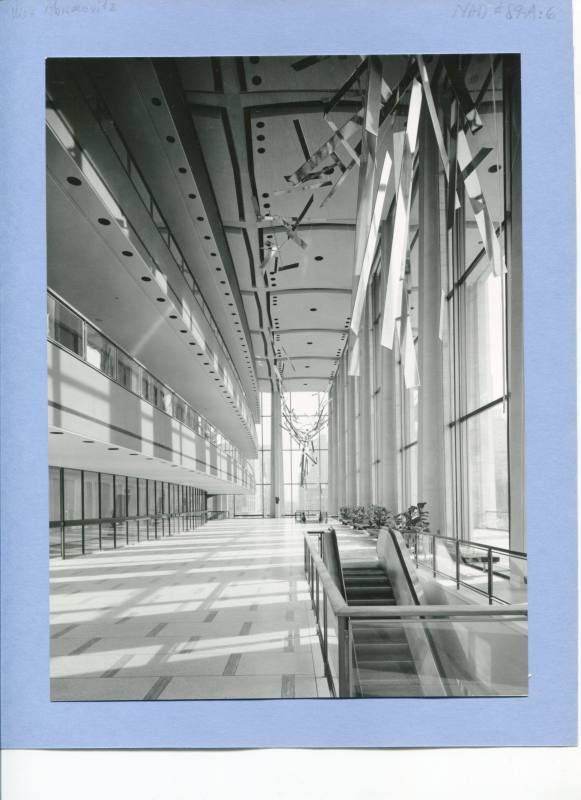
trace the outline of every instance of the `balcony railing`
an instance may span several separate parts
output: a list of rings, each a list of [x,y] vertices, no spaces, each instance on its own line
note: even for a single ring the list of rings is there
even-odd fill
[[[48,295],[47,329],[48,340],[65,349],[121,386],[187,427],[214,447],[218,453],[231,460],[230,468],[226,472],[230,479],[236,479],[240,473],[240,483],[246,487],[254,489],[254,474],[251,466],[241,455],[236,447],[186,401],[113,342],[74,309],[49,290]],[[210,465],[210,469],[219,470]]]

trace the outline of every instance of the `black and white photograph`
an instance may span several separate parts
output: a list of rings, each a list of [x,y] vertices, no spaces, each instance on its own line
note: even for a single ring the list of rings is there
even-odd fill
[[[324,55],[259,55],[168,58],[49,58],[46,62],[46,202],[50,631],[51,701],[121,701],[511,697],[528,695],[528,596],[524,393],[520,55],[512,53]]]

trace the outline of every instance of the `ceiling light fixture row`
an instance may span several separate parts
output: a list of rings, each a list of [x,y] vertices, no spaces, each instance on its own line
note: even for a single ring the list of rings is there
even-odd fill
[[[195,182],[193,175],[189,169],[182,165],[175,167],[180,175],[188,175],[188,182],[194,182],[194,191],[190,191],[189,187],[185,187],[182,179],[178,178],[178,180],[189,200],[197,200],[201,211],[204,212],[203,206]],[[171,115],[168,110],[166,105],[160,97],[154,96],[151,99],[152,105],[160,110],[169,120],[169,126],[173,126]],[[206,233],[202,235],[204,242],[209,242],[209,245],[205,245],[210,258],[218,258],[218,253],[212,248],[216,246],[212,241],[212,236]],[[251,359],[245,359],[253,388],[257,391],[256,377]],[[165,140],[168,145],[175,145],[178,141],[177,130],[172,130],[172,133],[166,135]],[[196,222],[209,224],[203,214],[198,211],[196,218]],[[168,148],[170,155],[170,159],[176,161],[178,156],[177,151],[173,147]],[[248,353],[246,340],[241,339],[244,354]],[[179,155],[185,159],[186,157],[182,148],[179,148]],[[217,267],[216,271],[222,271],[223,263],[221,267]],[[225,296],[230,296],[230,292],[225,292]]]

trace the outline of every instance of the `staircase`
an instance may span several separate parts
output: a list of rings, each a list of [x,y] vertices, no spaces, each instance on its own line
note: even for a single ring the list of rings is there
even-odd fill
[[[362,620],[353,623],[352,627],[355,656],[357,697],[398,697],[423,696],[422,689],[403,627],[391,624],[367,622]],[[396,606],[393,590],[387,575],[381,565],[361,567],[344,565],[342,570],[347,603],[351,606]]]

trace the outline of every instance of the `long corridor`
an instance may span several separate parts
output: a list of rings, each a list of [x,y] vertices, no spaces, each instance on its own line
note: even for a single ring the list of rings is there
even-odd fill
[[[236,519],[209,523],[195,531],[112,551],[51,563],[51,700],[153,700],[329,697],[321,655],[303,569],[303,537],[306,527],[288,519]]]

